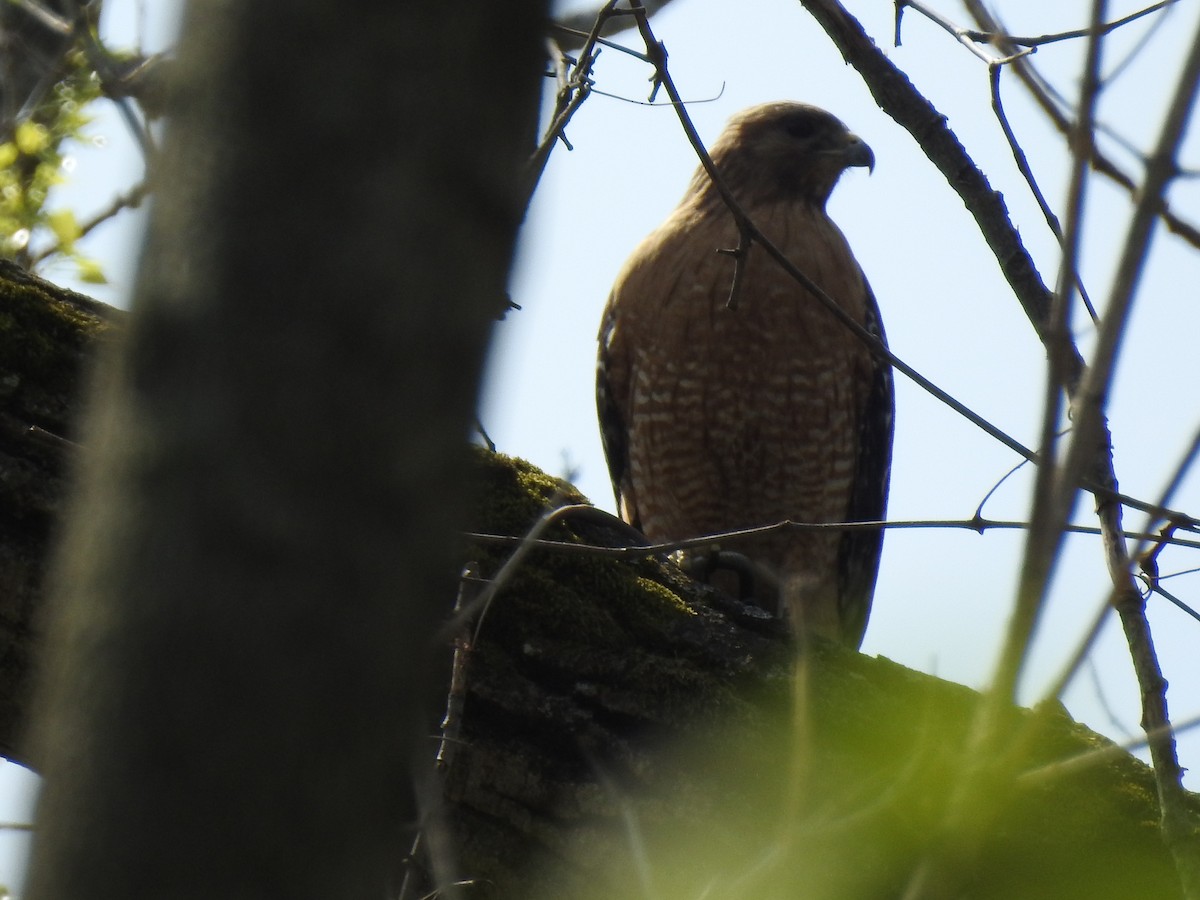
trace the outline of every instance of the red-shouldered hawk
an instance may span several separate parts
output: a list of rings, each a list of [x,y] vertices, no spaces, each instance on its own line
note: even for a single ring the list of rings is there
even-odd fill
[[[617,278],[601,324],[597,392],[603,442],[622,517],[657,543],[791,520],[812,523],[881,520],[885,513],[890,467],[894,404],[891,368],[758,247],[749,248],[736,309],[727,308],[734,264],[716,249],[737,246],[738,228],[706,173],[699,170],[676,211],[637,248]],[[844,169],[874,164],[872,150],[831,114],[809,105],[781,102],[755,106],[734,117],[709,153],[735,199],[767,238],[858,322],[882,340],[884,336],[877,303],[841,231],[827,216],[825,204]],[[881,529],[780,532],[721,545],[749,557],[757,573],[754,598],[768,609],[780,603],[799,633],[833,638],[857,648],[863,638],[879,564]]]

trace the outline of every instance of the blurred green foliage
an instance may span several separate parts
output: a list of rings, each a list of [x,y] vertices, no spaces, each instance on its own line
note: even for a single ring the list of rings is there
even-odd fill
[[[66,180],[70,164],[67,150],[71,141],[86,142],[85,129],[92,120],[89,106],[103,94],[101,80],[82,49],[77,47],[64,54],[64,73],[19,122],[8,123],[3,133],[9,138],[0,144],[0,255],[26,266],[32,262],[31,248],[50,245],[53,249],[44,259],[64,258],[74,263],[79,279],[93,284],[106,281],[99,263],[79,251],[77,243],[84,231],[72,209],[52,206],[52,188]]]

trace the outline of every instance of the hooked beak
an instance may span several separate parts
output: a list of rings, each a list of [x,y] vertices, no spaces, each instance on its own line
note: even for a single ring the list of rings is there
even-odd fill
[[[853,134],[847,134],[845,144],[841,152],[846,167],[867,167],[869,172],[873,173],[875,158],[871,148],[860,138]]]

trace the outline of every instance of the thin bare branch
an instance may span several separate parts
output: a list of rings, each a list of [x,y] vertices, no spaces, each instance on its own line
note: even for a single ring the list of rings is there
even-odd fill
[[[802,4],[826,31],[846,60],[858,70],[881,109],[908,131],[962,199],[976,221],[1003,274],[1040,338],[1049,321],[1052,295],[1042,279],[1010,219],[1003,199],[974,163],[947,124],[946,117],[915,89],[911,82],[874,43],[861,26],[836,0],[801,0]],[[1075,365],[1079,372],[1083,368],[1081,356]]]
[[[1166,9],[1163,15],[1155,17],[1134,43],[1117,63],[1110,66],[1104,77],[1105,84],[1111,83],[1120,77],[1139,55],[1143,52],[1160,28],[1170,21],[1170,15],[1174,10]],[[1173,4],[1174,0],[1169,2],[1141,12],[1135,15],[1140,16]]]
[[[1169,182],[1178,172],[1176,158],[1200,85],[1200,32],[1195,34],[1147,170],[1130,223],[1097,342],[1094,358],[1077,392],[1075,431],[1054,490],[1063,502],[1075,489],[1075,475],[1093,464],[1096,440],[1107,440],[1104,413],[1118,349],[1127,330],[1127,324],[1148,252],[1159,205]],[[1200,898],[1200,849],[1196,836],[1196,823],[1185,802],[1182,775],[1171,730],[1163,677],[1145,614],[1144,601],[1133,580],[1131,559],[1121,534],[1121,505],[1101,500],[1096,507],[1106,534],[1106,558],[1113,583],[1113,602],[1120,616],[1141,690],[1143,711],[1142,725],[1147,734],[1159,792],[1164,839],[1175,860],[1185,893],[1188,898]]]
[[[1114,606],[1116,598],[1110,594],[1098,608],[1087,631],[1059,675],[1043,694],[1043,699],[1057,699],[1061,697],[1088,657],[1103,625]],[[1147,544],[1153,543],[1156,547],[1155,556],[1164,547],[1173,544],[1177,525],[1168,519],[1168,526],[1157,533],[1152,530],[1163,518],[1150,513],[1142,532],[1122,532],[1121,538],[1138,542],[1129,556],[1150,573],[1157,570],[1157,561],[1147,561],[1147,556],[1143,551]],[[1194,463],[1200,450],[1200,429],[1198,429],[1188,450],[1182,457],[1155,506],[1165,507],[1171,502],[1185,475]],[[1200,618],[1197,611],[1160,587],[1157,578],[1148,578],[1148,584],[1153,591],[1163,596],[1193,617]]]
[[[565,38],[554,43],[563,51],[576,50],[584,46],[592,36],[592,28],[595,23],[589,19],[589,27],[585,31],[556,22],[550,23],[549,28],[551,32]],[[614,50],[641,60],[647,61],[644,54],[610,39],[598,36],[594,38],[594,45]]]
[[[963,43],[976,43],[994,45],[1008,44],[1032,49],[1044,45],[1069,40],[1086,38],[1093,33],[1092,27],[1031,37],[1013,36],[997,30],[983,31],[961,28],[954,25],[937,13],[916,0],[897,0],[897,16],[903,7],[910,7],[953,34]],[[1113,21],[1101,24],[1098,33],[1102,36],[1172,4],[1179,0],[1162,0],[1148,7]]]
[[[73,29],[73,25],[69,20],[65,19],[35,0],[7,0],[11,3],[21,8],[40,24],[57,34],[64,36],[70,35]]]
[[[1051,90],[1028,59],[1021,59],[1014,63],[1015,72],[1038,105],[1061,133],[1068,137],[1074,127],[1068,116],[1064,114],[1052,94]],[[1098,147],[1093,147],[1092,165],[1095,170],[1120,186],[1132,196],[1137,196],[1138,185],[1134,178],[1127,174]],[[1200,248],[1200,228],[1186,221],[1171,211],[1166,200],[1162,199],[1156,211],[1170,232],[1195,247]],[[1004,33],[981,0],[964,0],[967,9],[980,26],[999,35]],[[1121,139],[1121,143],[1128,146],[1128,142]]]
[[[590,33],[592,24],[597,21],[604,8],[600,10],[582,11],[568,15],[556,21],[553,26],[557,31],[574,33],[576,35],[584,35]],[[599,34],[603,37],[608,37],[631,26],[627,18],[619,19],[606,17]],[[646,15],[651,17],[669,4],[671,0],[645,0],[643,6]],[[582,42],[574,44],[568,39],[563,41],[564,48],[572,50],[582,46]]]
[[[934,529],[965,530],[980,534],[1000,530],[1028,530],[1029,522],[1014,520],[994,520],[975,516],[969,519],[932,519],[812,523],[787,520],[767,525],[710,534],[676,541],[652,544],[636,539],[622,546],[610,546],[532,538],[528,535],[505,535],[467,532],[463,537],[474,542],[515,546],[527,544],[534,548],[553,550],[570,555],[596,556],[615,559],[639,558],[662,555],[682,551],[711,549],[733,541],[785,531],[914,530]],[[586,510],[612,527],[633,530],[621,520],[593,507],[561,507],[558,511],[558,520],[568,519]],[[1071,524],[1064,529],[1071,534],[1102,536],[1100,527]],[[1171,536],[1167,541],[1169,545],[1200,550],[1200,540]],[[1124,534],[1127,539],[1154,539],[1156,535],[1131,531]],[[630,537],[638,538],[641,534],[633,533]]]
[[[100,225],[119,214],[122,210],[138,207],[148,194],[150,189],[147,182],[142,182],[129,190],[117,195],[108,205],[80,224],[76,240],[84,237]],[[56,253],[61,252],[64,248],[61,242],[56,242],[31,256],[30,265],[36,265]]]
[[[608,0],[594,16],[577,58],[572,60],[550,39],[547,43],[557,85],[555,104],[546,132],[527,165],[525,177],[526,210],[555,145],[561,140],[570,150],[570,145],[565,136],[566,125],[590,94],[592,82],[592,68],[599,52],[597,45],[601,32],[614,13],[618,0]]]
[[[156,142],[147,124],[134,108],[134,102],[121,86],[122,78],[108,50],[101,42],[97,34],[89,25],[86,15],[82,9],[76,20],[75,28],[81,39],[83,48],[90,64],[99,77],[109,100],[114,104],[139,148],[148,169],[152,170],[157,156]]]
[[[1010,219],[1002,197],[993,189],[946,124],[946,119],[914,87],[907,77],[882,53],[860,25],[836,0],[802,0],[803,4],[825,30],[848,61],[857,68],[881,109],[909,131],[929,160],[934,163],[966,205],[1039,338],[1048,345],[1052,295],[1043,282]],[[1110,498],[1145,511],[1147,504],[1118,492],[1110,458],[1098,465],[1098,470],[1087,478],[1085,486],[1099,498]],[[1065,387],[1073,394],[1084,368],[1082,356],[1072,347],[1064,364]]]
[[[746,267],[745,262],[750,249],[754,241],[753,235],[746,229],[739,226],[739,239],[737,248],[718,248],[716,252],[732,257],[734,261],[734,268],[730,290],[726,303],[726,309],[735,310],[738,305]]]
[[[939,13],[917,0],[895,0],[895,26],[894,43],[898,48],[901,44],[901,22],[904,9],[910,8],[919,13],[951,35],[969,51],[990,66],[995,62],[995,58],[978,46],[978,42],[967,29],[961,28]]]
[[[1026,155],[1015,134],[1004,110],[1000,87],[1000,77],[1004,67],[992,64],[990,68],[989,75],[993,111],[1009,145],[1015,161],[1042,213],[1050,230],[1061,244],[1063,236],[1060,222],[1046,200],[1033,174]]]
[[[565,515],[569,515],[575,507],[559,505],[563,495],[557,493],[547,501],[547,510],[531,527],[526,535],[520,539],[515,550],[488,584],[484,590],[473,596],[456,611],[439,633],[439,638],[453,640],[466,623],[475,618],[475,627],[470,641],[472,645],[476,643],[490,605],[520,566],[545,532]]]
[[[1016,780],[1021,787],[1031,787],[1042,786],[1064,778],[1074,776],[1094,768],[1123,758],[1129,754],[1147,746],[1151,736],[1145,736],[1119,744],[1111,744],[1092,751],[1074,756],[1024,772]],[[1194,717],[1174,727],[1175,734],[1200,726],[1200,717]],[[1153,737],[1161,736],[1156,733]]]
[[[990,499],[1009,478],[1031,461],[1023,460],[1013,466],[990,487],[978,504],[975,511],[974,518],[982,519],[983,509]]]
[[[1151,589],[1153,593],[1162,597],[1180,610],[1194,619],[1200,622],[1200,612],[1195,609],[1174,594],[1161,587],[1161,585],[1155,584]]]
[[[1062,409],[1062,386],[1070,383],[1069,367],[1075,348],[1071,342],[1070,313],[1081,236],[1094,113],[1098,97],[1103,34],[1100,28],[1106,9],[1106,0],[1093,2],[1091,29],[1080,91],[1078,126],[1071,138],[1073,162],[1069,184],[1066,227],[1063,238],[1063,255],[1049,329],[1045,339],[1049,362],[1043,409],[1042,452],[1047,462],[1039,468],[1033,494],[1031,526],[1025,546],[1015,607],[996,674],[997,701],[1013,702],[1020,671],[1049,588],[1050,577],[1059,554],[1065,526],[1074,507],[1084,466],[1096,458],[1094,453],[1078,458],[1075,470],[1064,463],[1062,472],[1056,472],[1058,432]],[[1078,422],[1073,429],[1071,447],[1083,446]]]
[[[1015,134],[1004,110],[1000,88],[1000,77],[1004,67],[998,63],[992,63],[989,68],[990,82],[993,111],[1001,127],[1017,165],[1044,217],[1050,230],[1061,246],[1064,239],[1059,220],[1047,202],[1038,184],[1024,151]],[[1082,301],[1093,322],[1098,324],[1099,318],[1088,296],[1082,280],[1076,267],[1074,271],[1075,288],[1079,290]]]

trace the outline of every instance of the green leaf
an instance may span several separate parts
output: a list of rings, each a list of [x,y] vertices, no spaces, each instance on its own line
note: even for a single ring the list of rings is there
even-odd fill
[[[94,259],[76,256],[77,273],[79,278],[82,282],[92,284],[108,284],[107,280],[99,263]]]
[[[46,222],[54,234],[63,249],[69,251],[80,236],[81,232],[78,222],[72,210],[62,209],[49,213],[46,217]]]
[[[50,136],[46,128],[30,120],[26,120],[17,126],[14,137],[17,148],[23,153],[29,155],[34,155],[47,147],[50,141]]]

